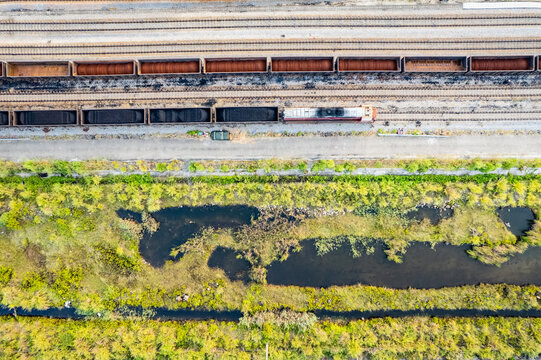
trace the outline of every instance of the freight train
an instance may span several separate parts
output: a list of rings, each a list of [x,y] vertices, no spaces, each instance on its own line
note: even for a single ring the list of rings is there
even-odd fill
[[[212,58],[178,59],[106,61],[81,62],[77,61],[45,61],[1,62],[1,77],[61,77],[72,76],[79,77],[108,76],[196,74],[273,73],[306,73],[329,72],[447,72],[451,73],[462,72],[517,72],[540,71],[541,56],[527,55],[507,56],[411,57],[359,57],[349,56],[327,57],[283,57],[253,58],[234,58],[216,59]]]
[[[357,108],[289,108],[281,109],[277,107],[232,107],[198,108],[140,109],[115,109],[69,110],[7,111],[0,111],[0,125],[7,126],[24,126],[99,125],[156,124],[203,123],[265,123],[282,121],[287,122],[317,122],[321,121],[358,122],[370,122],[375,121],[377,114],[376,108],[370,105],[362,105]]]

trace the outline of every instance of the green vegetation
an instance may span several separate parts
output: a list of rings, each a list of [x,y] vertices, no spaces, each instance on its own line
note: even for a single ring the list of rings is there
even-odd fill
[[[258,170],[262,170],[267,173],[274,171],[286,171],[294,169],[307,173],[316,174],[324,170],[333,171],[337,173],[350,173],[358,169],[373,168],[392,168],[404,169],[414,174],[421,173],[434,169],[451,171],[464,169],[486,173],[499,169],[508,170],[513,168],[530,171],[541,168],[541,160],[505,159],[497,159],[487,160],[483,159],[459,160],[424,159],[419,160],[321,160],[310,162],[303,160],[289,160],[269,159],[267,160],[241,161],[203,161],[186,164],[182,161],[172,160],[165,162],[143,161],[127,161],[123,162],[103,160],[77,161],[73,162],[41,160],[29,160],[24,162],[0,161],[0,176],[9,176],[26,173],[31,174],[65,175],[88,175],[103,171],[120,171],[124,173],[145,172],[154,171],[160,173],[168,171],[213,171],[218,170],[222,172],[233,171],[241,171],[254,173]],[[196,137],[197,130],[193,133]]]
[[[269,347],[270,359],[315,359],[322,358],[345,359],[357,358],[390,359],[402,358],[431,359],[489,359],[534,358],[541,354],[541,319],[525,318],[428,318],[378,319],[337,323],[324,321],[309,324],[305,330],[285,327],[275,323],[266,323],[263,327],[231,323],[213,322],[188,322],[180,323],[143,320],[105,321],[98,320],[78,321],[22,318],[1,318],[0,333],[0,357],[12,359],[21,358],[110,359],[206,359],[210,358],[243,359],[264,358],[266,343]]]
[[[122,308],[128,306],[179,308],[240,309],[247,314],[284,309],[303,312],[319,309],[337,310],[414,309],[434,308],[519,309],[540,309],[541,288],[533,286],[486,285],[424,290],[397,290],[363,286],[334,287],[326,289],[274,286],[264,284],[266,264],[283,259],[305,238],[317,238],[322,252],[332,250],[339,240],[370,247],[365,238],[375,238],[385,242],[390,260],[399,261],[411,241],[444,242],[473,245],[472,255],[487,263],[500,263],[528,246],[540,246],[541,223],[539,219],[528,236],[517,239],[507,231],[494,212],[498,206],[530,206],[539,216],[541,205],[541,178],[533,176],[520,177],[488,175],[469,177],[427,176],[392,177],[343,176],[339,177],[208,177],[187,179],[171,178],[154,178],[147,175],[69,178],[5,177],[0,180],[0,284],[0,304],[10,307],[38,308],[61,307],[68,299],[79,312],[89,314],[100,312],[107,318],[117,316]],[[182,246],[184,254],[180,261],[168,262],[161,268],[154,268],[144,261],[138,251],[139,241],[144,233],[156,231],[160,225],[148,214],[170,205],[247,204],[262,207],[263,215],[252,224],[233,231],[209,229]],[[207,267],[207,259],[217,245],[237,249],[252,265],[252,285],[228,280],[222,270]],[[435,225],[405,219],[403,214],[420,204],[455,207],[455,215]],[[119,219],[115,212],[119,207],[143,212],[143,223]]]
[[[474,245],[472,255],[490,263],[498,263],[528,246],[539,246],[539,219],[529,235],[518,240],[507,231],[494,212],[496,205],[530,205],[539,215],[540,181],[535,177],[502,177],[486,175],[478,177],[359,177],[284,179],[272,183],[273,177],[240,178],[200,178],[189,184],[174,178],[161,182],[146,176],[27,179],[12,178],[0,184],[0,197],[3,213],[0,217],[0,250],[4,255],[0,262],[1,304],[12,307],[41,308],[60,306],[68,299],[80,312],[109,314],[124,306],[181,308],[240,309],[249,313],[286,308],[304,312],[323,307],[330,310],[371,309],[461,308],[514,309],[538,308],[539,287],[501,287],[497,285],[429,290],[393,290],[368,287],[340,287],[321,290],[263,285],[246,285],[228,280],[222,270],[208,268],[207,260],[214,248],[219,245],[238,250],[252,265],[252,279],[264,284],[266,266],[272,261],[286,258],[289,252],[298,249],[299,240],[316,237],[322,252],[331,250],[337,239],[360,241],[370,236],[386,243],[389,258],[397,262],[412,241],[443,242]],[[291,205],[285,208],[264,207],[262,216],[252,224],[235,231],[209,229],[182,246],[183,258],[157,269],[144,262],[137,250],[142,233],[156,231],[160,225],[145,212],[142,223],[119,219],[114,211],[122,207],[139,211],[156,211],[164,206],[210,204]],[[456,205],[454,216],[435,225],[405,219],[402,214],[420,203],[439,205]],[[187,300],[177,300],[186,293]],[[329,214],[323,207],[334,209]]]
[[[390,289],[358,285],[319,289],[265,284],[265,267],[273,261],[284,260],[304,239],[314,238],[321,255],[348,241],[355,257],[371,251],[372,239],[383,242],[390,260],[399,261],[413,241],[472,245],[470,255],[488,264],[499,264],[530,246],[541,246],[541,177],[488,175],[474,176],[320,176],[300,177],[250,176],[177,178],[140,175],[70,177],[69,174],[95,171],[77,163],[55,162],[28,162],[23,171],[63,174],[49,178],[8,176],[0,178],[0,300],[1,306],[45,309],[70,303],[79,313],[96,316],[84,321],[18,318],[0,318],[0,358],[230,358],[257,358],[269,342],[271,358],[490,358],[535,357],[540,355],[541,324],[538,319],[516,318],[429,319],[424,317],[343,322],[318,321],[310,311],[461,309],[541,309],[541,286],[485,285],[429,289]],[[138,250],[142,236],[156,232],[161,225],[150,214],[168,206],[249,204],[260,208],[262,214],[250,224],[234,230],[208,228],[174,251],[183,257],[156,269],[144,261]],[[197,322],[175,323],[133,318],[129,309],[138,306],[147,308],[240,310],[245,314],[240,323]],[[229,280],[223,271],[206,265],[210,254],[218,245],[238,251],[251,265],[251,284]],[[517,239],[508,231],[494,210],[501,206],[529,206],[538,218],[528,235]],[[238,168],[231,164],[138,162],[113,165],[127,172],[164,172],[182,168],[231,170]],[[354,162],[277,162],[258,163],[267,173],[276,168],[318,172],[329,168],[349,173],[358,165]],[[420,205],[453,206],[455,215],[436,224],[408,219],[404,214]],[[142,223],[120,219],[115,212],[121,208],[142,212]],[[430,165],[409,162],[412,171],[421,171]],[[487,162],[475,165],[490,168]]]

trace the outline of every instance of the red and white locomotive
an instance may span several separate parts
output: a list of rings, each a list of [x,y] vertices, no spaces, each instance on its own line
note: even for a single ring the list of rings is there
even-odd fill
[[[348,108],[285,108],[283,117],[285,122],[303,122],[326,121],[338,121],[343,122],[347,121],[356,122],[371,122],[375,121],[377,114],[377,109],[370,105],[361,105],[360,107]]]

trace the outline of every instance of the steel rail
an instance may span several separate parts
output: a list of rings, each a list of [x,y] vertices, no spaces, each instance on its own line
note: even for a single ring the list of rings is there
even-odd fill
[[[193,99],[274,99],[303,98],[307,99],[314,98],[327,98],[331,99],[346,98],[370,99],[407,98],[518,98],[541,99],[541,88],[531,88],[509,89],[504,88],[484,89],[449,89],[445,90],[424,88],[406,90],[401,88],[389,89],[381,89],[365,88],[367,89],[327,90],[308,89],[304,90],[289,89],[272,90],[250,89],[214,91],[207,90],[197,91],[182,91],[178,92],[168,91],[151,92],[147,91],[135,92],[116,92],[75,94],[65,93],[37,94],[21,94],[13,93],[0,95],[0,102],[9,104],[24,103],[65,102],[72,101],[83,102],[93,101],[108,102],[161,101],[175,101]]]
[[[461,17],[435,18],[425,17],[399,18],[385,17],[377,18],[355,17],[322,17],[292,18],[283,17],[275,18],[216,19],[194,19],[154,20],[136,19],[129,21],[57,21],[51,22],[18,22],[6,21],[0,23],[0,32],[65,32],[136,31],[194,30],[201,29],[227,29],[288,27],[301,28],[335,28],[394,27],[461,27],[465,26],[474,27],[539,26],[541,22],[541,16],[509,16],[499,17],[493,16],[491,17]],[[530,21],[516,22],[517,19],[525,19]]]
[[[300,40],[244,41],[204,42],[198,41],[155,43],[95,43],[68,45],[44,45],[40,44],[18,45],[0,45],[0,56],[86,56],[145,55],[168,54],[177,55],[182,53],[191,56],[199,54],[213,53],[230,54],[238,53],[267,54],[275,55],[285,51],[293,52],[320,51],[342,52],[355,51],[457,51],[463,54],[468,51],[482,51],[495,50],[499,51],[510,50],[532,53],[541,52],[541,39],[502,39],[466,40],[462,39],[450,40],[367,40],[363,39],[349,40],[338,39],[332,40],[321,39],[323,40]]]
[[[516,86],[486,85],[482,86],[478,85],[473,86],[463,85],[398,85],[361,85],[351,84],[349,85],[320,85],[308,88],[304,85],[291,85],[285,88],[278,85],[262,86],[226,86],[204,87],[191,86],[173,87],[163,87],[158,91],[154,91],[150,90],[151,86],[141,89],[134,88],[110,89],[101,90],[77,89],[54,90],[48,89],[33,89],[0,91],[0,96],[37,96],[42,94],[47,96],[53,94],[73,96],[76,95],[85,95],[98,96],[136,94],[154,94],[175,93],[179,94],[188,93],[198,93],[203,92],[207,93],[258,92],[264,91],[267,92],[271,91],[281,93],[286,93],[300,91],[325,91],[329,92],[334,91],[341,93],[349,91],[361,91],[365,92],[376,91],[394,91],[439,92],[443,94],[447,94],[451,92],[460,93],[477,91],[476,92],[489,91],[493,93],[510,92],[520,92],[522,95],[537,91],[541,93],[541,87],[529,86]]]

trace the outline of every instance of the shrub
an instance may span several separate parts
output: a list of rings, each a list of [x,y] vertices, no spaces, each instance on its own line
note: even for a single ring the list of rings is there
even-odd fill
[[[67,268],[63,268],[57,272],[56,277],[52,286],[61,298],[67,298],[71,291],[78,289],[82,280],[83,276],[83,272],[82,268],[69,269]]]
[[[0,286],[6,286],[12,278],[13,276],[13,269],[2,266],[0,266]]]
[[[311,168],[311,171],[316,173],[321,171],[328,170],[326,169],[334,170],[335,166],[335,164],[333,160],[319,160],[314,163]]]
[[[200,163],[196,162],[190,162],[189,166],[188,168],[190,172],[204,171],[206,170],[204,165]]]
[[[60,175],[65,176],[71,174],[71,167],[69,162],[65,161],[56,160],[53,164],[53,172]]]
[[[45,278],[43,274],[35,272],[30,272],[25,275],[21,285],[23,289],[28,290],[35,290],[40,288],[45,285]]]
[[[241,318],[239,323],[241,326],[263,328],[267,324],[274,325],[287,330],[296,330],[304,332],[314,325],[317,321],[317,317],[315,314],[308,312],[303,312],[301,313],[288,310],[281,310],[283,311],[267,312],[259,312],[253,315],[245,315]]]
[[[130,273],[139,270],[140,266],[138,260],[124,254],[124,250],[120,247],[116,249],[102,245],[98,245],[94,247],[103,257],[108,263],[118,270],[124,273]]]
[[[159,229],[160,223],[152,217],[149,213],[145,211],[145,212],[142,213],[142,223],[143,229],[144,229],[151,234],[156,233]]]
[[[155,167],[155,170],[159,172],[164,172],[168,170],[168,165],[165,163],[157,163]]]
[[[305,172],[307,171],[308,166],[306,162],[301,162],[295,167],[299,170]]]

